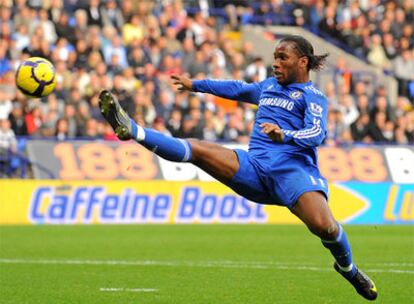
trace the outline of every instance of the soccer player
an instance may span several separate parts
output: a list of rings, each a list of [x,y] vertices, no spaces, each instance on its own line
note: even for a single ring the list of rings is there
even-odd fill
[[[285,206],[306,224],[310,231],[319,237],[335,258],[334,269],[353,285],[357,292],[370,301],[377,298],[377,291],[373,281],[353,264],[350,245],[344,230],[334,218],[328,205],[328,183],[319,171],[317,161],[317,148],[323,141],[326,135],[328,104],[327,97],[309,81],[309,70],[320,70],[328,54],[315,55],[312,45],[305,39],[299,36],[287,36],[278,43],[274,52],[273,68],[274,76],[256,84],[230,80],[192,80],[184,76],[172,75],[173,82],[179,89],[212,94],[226,98],[258,105],[258,109],[248,151],[227,149],[215,143],[194,139],[182,139],[166,136],[154,130],[140,126],[130,119],[113,95],[107,89],[101,92],[99,105],[103,115],[121,140],[132,139],[167,160],[179,162],[190,162],[202,169],[249,200],[259,203]]]

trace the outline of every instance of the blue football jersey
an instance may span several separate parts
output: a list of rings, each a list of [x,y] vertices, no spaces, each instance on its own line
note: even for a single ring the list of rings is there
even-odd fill
[[[247,83],[242,81],[228,80],[216,80],[210,79],[193,81],[193,90],[198,92],[209,93],[226,98],[258,105],[255,122],[249,145],[249,152],[254,154],[266,151],[300,153],[311,158],[313,163],[317,164],[317,148],[323,141],[326,136],[328,104],[326,96],[310,82],[304,83],[294,83],[284,86],[280,85],[274,76],[258,83]],[[260,124],[266,122],[275,123],[281,128],[285,136],[283,143],[274,142],[265,134],[261,132]]]

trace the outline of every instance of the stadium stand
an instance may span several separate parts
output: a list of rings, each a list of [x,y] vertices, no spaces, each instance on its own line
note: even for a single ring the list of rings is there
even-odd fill
[[[244,143],[252,127],[253,108],[213,97],[174,92],[168,76],[175,73],[187,73],[192,77],[230,78],[248,81],[259,81],[271,75],[269,64],[258,54],[254,44],[243,36],[243,28],[253,24],[262,28],[294,26],[352,55],[362,62],[380,71],[379,74],[362,73],[339,57],[328,65],[328,69],[335,72],[315,81],[325,90],[330,103],[328,145],[346,145],[356,142],[414,144],[414,37],[413,33],[414,11],[413,1],[391,1],[375,0],[342,2],[317,0],[249,1],[217,1],[207,0],[159,1],[106,0],[72,1],[55,0],[43,1],[30,0],[15,1],[5,0],[0,8],[0,120],[9,126],[7,133],[20,138],[46,138],[60,141],[72,138],[81,138],[114,140],[115,136],[102,119],[97,104],[97,95],[102,88],[112,88],[129,114],[142,124],[176,136],[192,137]],[[23,59],[32,56],[48,57],[55,65],[58,79],[56,91],[44,99],[28,100],[14,86],[14,70]],[[398,82],[398,92],[391,98],[384,84],[377,80],[389,77]],[[264,30],[261,38],[274,43],[275,36]],[[17,145],[15,152],[22,152],[22,145]]]

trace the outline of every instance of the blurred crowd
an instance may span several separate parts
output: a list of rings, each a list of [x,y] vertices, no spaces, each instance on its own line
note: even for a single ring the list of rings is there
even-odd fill
[[[336,145],[358,142],[414,144],[414,100],[413,1],[400,1],[363,0],[357,1],[286,0],[252,1],[198,1],[68,0],[0,0],[0,148],[15,148],[17,137],[68,139],[75,138],[116,140],[113,130],[103,120],[98,107],[98,94],[104,88],[111,88],[128,114],[141,124],[178,137],[191,137],[217,141],[247,143],[252,128],[256,107],[207,95],[176,91],[170,79],[171,74],[187,73],[192,78],[225,78],[248,81],[260,81],[272,75],[262,59],[254,55],[254,45],[241,39],[240,26],[244,24],[271,24],[304,26],[316,33],[342,41],[373,64],[393,75],[399,82],[399,96],[395,105],[391,105],[383,85],[370,89],[368,82],[352,78],[352,73],[339,59],[331,81],[320,85],[327,95],[330,103],[327,144]],[[20,61],[33,56],[49,58],[56,66],[57,88],[49,97],[29,100],[16,89],[13,76]]]

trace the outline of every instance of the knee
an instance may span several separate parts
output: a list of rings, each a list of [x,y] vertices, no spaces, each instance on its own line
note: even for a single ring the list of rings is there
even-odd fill
[[[337,237],[339,230],[338,225],[335,221],[319,219],[319,220],[315,221],[309,229],[310,229],[312,233],[313,233],[319,237],[323,240],[333,240]]]

